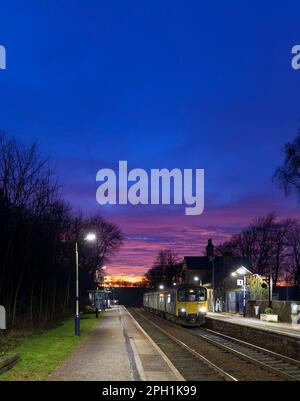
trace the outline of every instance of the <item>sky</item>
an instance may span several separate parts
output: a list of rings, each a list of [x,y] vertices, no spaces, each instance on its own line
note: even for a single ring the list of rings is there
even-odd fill
[[[97,212],[121,227],[125,238],[123,249],[109,263],[109,273],[143,274],[151,265],[160,248],[171,248],[180,255],[201,255],[208,237],[218,244],[243,228],[255,218],[274,211],[280,217],[299,217],[299,205],[293,197],[287,199],[272,181],[273,170],[283,161],[283,145],[294,138],[299,127],[300,72],[291,68],[291,48],[300,42],[299,14],[300,3],[296,1],[274,2],[217,0],[213,2],[188,1],[104,1],[100,0],[30,1],[0,1],[0,44],[5,46],[7,54],[7,70],[0,70],[0,128],[17,137],[24,143],[38,142],[41,153],[50,156],[51,162],[64,186],[64,196],[76,210],[80,209],[87,215]],[[130,168],[143,168],[148,171],[153,168],[203,168],[205,172],[205,210],[201,216],[185,216],[182,207],[164,206],[98,205],[95,196],[98,185],[95,179],[97,171],[102,168],[117,168],[119,160],[127,160]]]

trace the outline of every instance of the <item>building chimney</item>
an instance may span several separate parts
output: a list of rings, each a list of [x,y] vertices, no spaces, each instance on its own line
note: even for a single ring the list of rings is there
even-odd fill
[[[206,255],[208,258],[213,257],[214,257],[214,246],[212,242],[212,239],[208,239],[208,243],[206,247]]]

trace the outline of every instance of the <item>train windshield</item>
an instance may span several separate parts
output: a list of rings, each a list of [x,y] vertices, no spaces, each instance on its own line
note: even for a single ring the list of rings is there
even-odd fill
[[[182,289],[178,290],[178,301],[183,302],[194,302],[205,301],[206,299],[206,289],[204,288],[200,288],[196,289]]]

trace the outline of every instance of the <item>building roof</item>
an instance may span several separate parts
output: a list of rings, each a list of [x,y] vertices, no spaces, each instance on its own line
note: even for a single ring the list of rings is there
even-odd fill
[[[197,269],[195,270],[204,269],[210,269],[212,264],[212,263],[207,256],[185,256],[184,259],[186,265],[189,270],[190,270]],[[215,267],[221,263],[223,266],[223,260],[222,262],[223,257],[215,257],[214,264],[215,262]]]
[[[200,269],[210,269],[212,264],[211,260],[206,256],[185,256],[184,259],[186,265],[188,269],[192,270],[195,269],[199,270]],[[248,267],[249,263],[248,258],[238,257],[229,257],[227,260],[225,257],[221,256],[216,256],[214,259],[214,264],[215,268],[222,267],[229,265],[232,267],[239,267],[243,265],[243,266]],[[228,261],[227,263],[225,262]]]
[[[249,267],[249,262],[248,258],[238,257],[230,257],[216,256],[214,260],[214,264],[215,280],[217,281],[222,280],[238,268],[242,266]],[[207,270],[204,272],[205,281],[211,281],[212,269],[212,263],[207,256],[187,256],[183,259],[188,270]]]

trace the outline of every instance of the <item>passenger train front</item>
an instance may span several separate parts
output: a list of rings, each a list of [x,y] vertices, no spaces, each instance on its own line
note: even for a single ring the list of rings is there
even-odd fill
[[[206,288],[202,286],[191,285],[185,284],[187,285],[179,285],[168,289],[155,292],[149,292],[144,294],[143,303],[144,308],[149,311],[167,319],[182,325],[197,326],[202,325],[205,321],[205,317],[207,313],[208,304],[207,299],[207,292]]]

